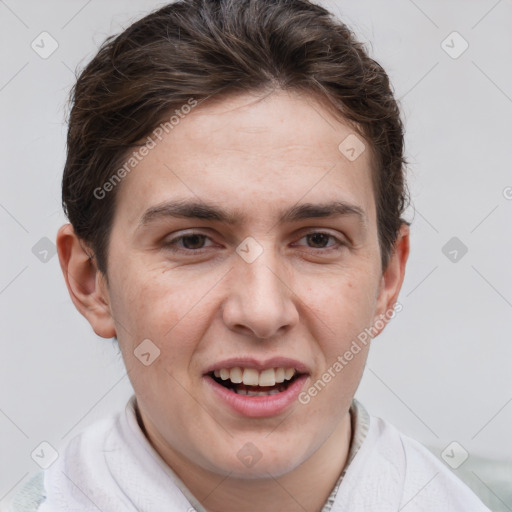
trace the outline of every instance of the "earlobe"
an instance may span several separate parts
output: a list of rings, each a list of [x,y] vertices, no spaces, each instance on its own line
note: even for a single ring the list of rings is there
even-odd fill
[[[105,282],[105,278],[97,268],[92,252],[75,233],[71,224],[65,224],[59,230],[57,236],[57,247],[60,264],[71,299],[78,310],[89,322],[97,335],[106,338],[111,338],[116,336],[115,326],[111,312],[107,287]]]
[[[375,325],[382,325],[376,335],[380,334],[388,320],[393,317],[393,310],[398,298],[399,293],[405,276],[405,270],[410,248],[409,226],[403,222],[401,227],[386,269],[383,273],[381,279],[374,322]]]

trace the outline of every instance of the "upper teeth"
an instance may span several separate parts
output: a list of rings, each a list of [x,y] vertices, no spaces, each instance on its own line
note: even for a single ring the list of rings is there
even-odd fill
[[[277,383],[281,383],[292,378],[296,372],[294,368],[272,368],[261,371],[251,368],[246,368],[234,367],[236,368],[215,370],[213,375],[224,380],[230,379],[232,383],[238,384],[243,382],[244,385],[260,386],[273,386]]]

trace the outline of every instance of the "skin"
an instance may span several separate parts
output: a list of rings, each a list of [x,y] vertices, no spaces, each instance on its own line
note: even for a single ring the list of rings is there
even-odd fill
[[[244,94],[200,105],[184,118],[124,179],[120,187],[109,248],[107,279],[97,269],[69,223],[59,230],[57,242],[60,261],[71,299],[100,337],[117,337],[135,394],[149,441],[209,511],[320,511],[346,462],[351,434],[349,408],[365,367],[368,345],[307,405],[296,403],[282,415],[259,418],[246,418],[226,408],[205,384],[203,374],[207,365],[230,357],[247,356],[262,360],[275,356],[291,357],[308,365],[310,372],[304,391],[343,355],[360,333],[394,306],[402,283],[409,250],[409,228],[403,224],[386,269],[381,268],[375,201],[371,180],[372,164],[369,149],[352,162],[338,151],[339,143],[355,130],[331,116],[326,106],[311,97],[278,90],[264,97]],[[172,199],[206,200],[243,217],[236,225],[200,219],[161,218],[141,227],[139,221],[148,208]],[[279,223],[279,212],[298,204],[335,201],[356,205],[364,213]],[[146,338],[160,348],[160,356],[149,366],[142,365],[132,352]],[[236,253],[236,247],[250,235],[263,247],[263,253],[250,264]],[[248,441],[254,444],[263,456],[251,468],[242,464],[236,454]],[[206,239],[182,239],[171,246],[165,244],[192,231],[205,235]],[[338,247],[334,238],[305,236],[316,232],[327,233],[344,243]]]

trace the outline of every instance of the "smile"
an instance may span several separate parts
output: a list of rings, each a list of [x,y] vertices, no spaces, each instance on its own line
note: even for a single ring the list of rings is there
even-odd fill
[[[310,369],[307,365],[296,360],[284,357],[276,357],[265,361],[261,361],[250,358],[234,358],[217,363],[205,369],[203,377],[213,404],[217,404],[222,408],[226,407],[240,415],[247,417],[270,417],[283,413],[296,402],[299,394],[303,389],[311,373]]]
[[[218,383],[233,392],[241,395],[252,396],[262,396],[278,394],[286,390],[290,384],[299,374],[294,368],[271,368],[261,371],[251,368],[234,367],[230,369],[224,368],[211,372],[210,376]]]

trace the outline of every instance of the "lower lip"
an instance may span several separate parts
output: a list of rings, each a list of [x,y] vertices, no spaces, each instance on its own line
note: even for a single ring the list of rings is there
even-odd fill
[[[218,397],[229,407],[236,412],[247,417],[265,417],[278,415],[290,407],[292,403],[296,401],[307,379],[307,375],[302,375],[294,380],[284,391],[273,395],[255,396],[242,395],[232,391],[219,384],[207,374],[204,378],[217,397]]]

